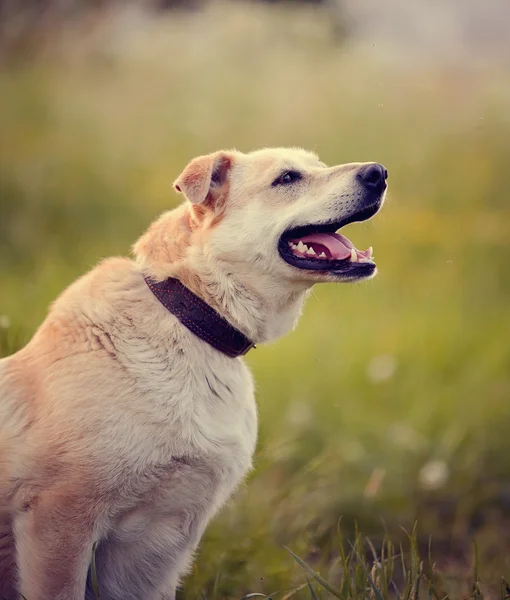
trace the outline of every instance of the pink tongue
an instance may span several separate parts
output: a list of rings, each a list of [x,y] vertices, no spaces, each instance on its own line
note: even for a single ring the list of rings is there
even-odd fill
[[[331,258],[335,259],[342,260],[351,256],[351,248],[354,247],[350,241],[345,237],[339,234],[319,233],[312,234],[293,240],[292,241],[296,244],[300,241],[304,244],[308,245],[315,243],[326,247],[329,251],[331,255]]]

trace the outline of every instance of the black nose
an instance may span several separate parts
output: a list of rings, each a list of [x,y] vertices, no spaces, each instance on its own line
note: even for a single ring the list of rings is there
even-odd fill
[[[368,189],[381,193],[386,187],[386,180],[388,176],[387,170],[383,165],[376,163],[370,163],[372,164],[365,165],[360,168],[357,175],[358,180]]]

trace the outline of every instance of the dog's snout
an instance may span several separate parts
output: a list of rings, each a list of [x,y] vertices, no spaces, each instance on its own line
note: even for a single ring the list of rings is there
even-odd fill
[[[386,180],[388,176],[388,173],[386,169],[383,165],[376,163],[370,163],[372,164],[365,165],[360,168],[357,174],[357,178],[366,188],[380,193],[386,188]]]

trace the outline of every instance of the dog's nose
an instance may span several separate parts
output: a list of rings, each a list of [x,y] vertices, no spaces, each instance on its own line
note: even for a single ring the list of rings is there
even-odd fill
[[[358,179],[366,188],[380,193],[386,188],[386,180],[388,176],[388,173],[386,169],[383,165],[376,163],[370,163],[372,164],[365,165],[360,168],[357,174]]]

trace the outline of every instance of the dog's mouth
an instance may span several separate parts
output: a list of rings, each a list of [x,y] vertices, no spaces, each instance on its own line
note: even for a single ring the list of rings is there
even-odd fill
[[[306,225],[295,227],[284,232],[280,239],[278,249],[283,260],[292,266],[303,270],[319,271],[349,279],[358,279],[371,276],[375,271],[376,267],[373,257],[373,251],[372,247],[362,251],[357,249],[347,237],[338,233],[337,230],[352,222],[365,221],[377,213],[382,203],[378,202],[341,220],[324,223]]]

